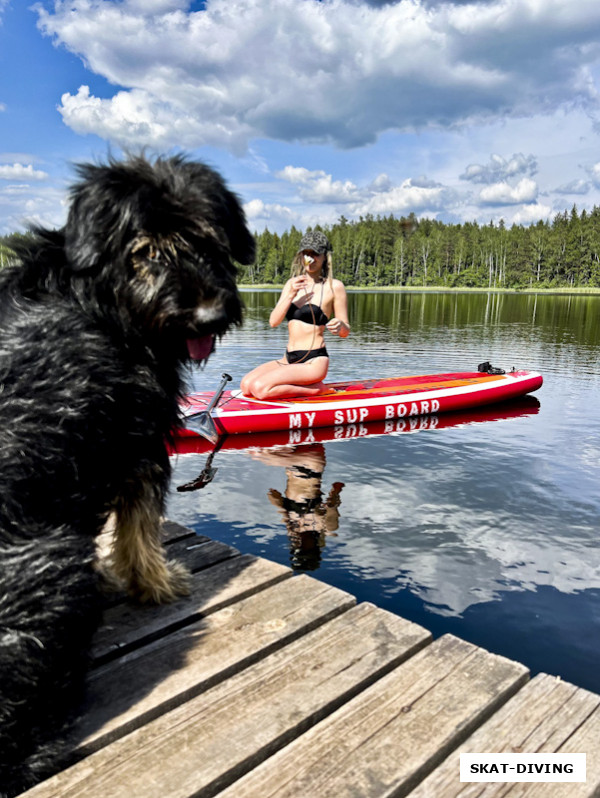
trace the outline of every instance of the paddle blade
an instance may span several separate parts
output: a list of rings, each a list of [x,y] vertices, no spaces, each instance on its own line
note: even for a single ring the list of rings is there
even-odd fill
[[[214,444],[216,444],[220,436],[213,419],[209,412],[205,411],[198,414],[192,418],[186,419],[186,426],[190,429],[199,434]]]

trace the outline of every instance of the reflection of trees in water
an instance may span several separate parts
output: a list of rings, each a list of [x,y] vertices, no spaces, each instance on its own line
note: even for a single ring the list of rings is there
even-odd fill
[[[600,297],[596,295],[517,294],[386,292],[374,290],[366,292],[350,292],[348,298],[353,335],[364,336],[369,343],[381,342],[387,345],[392,341],[409,341],[415,334],[439,336],[439,330],[461,331],[480,343],[482,326],[498,334],[509,325],[517,324],[532,342],[539,342],[554,349],[558,346],[570,345],[575,358],[578,354],[575,343],[595,348],[600,342]],[[250,319],[259,318],[266,324],[273,303],[272,295],[265,292],[244,292],[244,300]]]
[[[252,451],[252,457],[268,465],[284,467],[287,479],[284,493],[272,488],[267,494],[270,501],[280,511],[286,527],[290,544],[291,565],[294,570],[315,570],[320,566],[321,550],[326,544],[327,536],[335,535],[339,525],[339,509],[344,483],[334,482],[325,500],[322,491],[322,478],[326,463],[325,450],[322,444],[316,443],[306,446]]]

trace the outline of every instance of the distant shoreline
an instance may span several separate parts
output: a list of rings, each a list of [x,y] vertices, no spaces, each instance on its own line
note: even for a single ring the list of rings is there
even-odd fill
[[[346,286],[346,290],[350,293],[373,293],[377,292],[400,293],[483,293],[506,294],[524,294],[533,295],[537,294],[576,295],[600,295],[600,287],[584,287],[526,288],[512,288],[460,287],[436,286],[376,286],[360,287]],[[241,292],[248,291],[262,290],[281,291],[284,284],[277,285],[271,284],[239,284],[238,287]]]

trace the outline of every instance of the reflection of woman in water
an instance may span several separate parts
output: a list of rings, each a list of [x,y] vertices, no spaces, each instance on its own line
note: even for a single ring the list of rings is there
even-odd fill
[[[339,524],[339,508],[341,501],[340,494],[344,484],[340,482],[334,482],[325,501],[321,490],[323,473],[325,466],[325,450],[322,444],[256,452],[252,455],[266,464],[285,466],[287,479],[284,496],[276,489],[269,490],[268,495],[270,502],[279,509],[286,525],[291,547],[291,565],[296,570],[314,570],[319,567],[321,550],[325,545],[326,537],[335,534]]]

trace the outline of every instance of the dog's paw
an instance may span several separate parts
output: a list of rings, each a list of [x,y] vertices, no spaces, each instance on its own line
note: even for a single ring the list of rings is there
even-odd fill
[[[175,561],[167,561],[160,574],[153,573],[151,580],[134,579],[130,581],[128,593],[142,603],[164,604],[172,602],[176,599],[190,594],[190,574],[186,567]]]
[[[170,577],[170,584],[175,598],[189,595],[191,591],[191,574],[187,567],[176,561],[170,560],[166,562]]]
[[[98,577],[98,586],[101,593],[109,598],[116,593],[123,593],[127,591],[127,584],[126,580],[118,576],[115,572],[114,568],[108,560],[97,561],[93,564]]]

